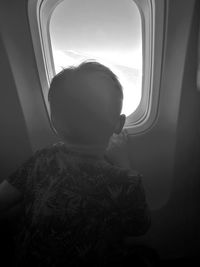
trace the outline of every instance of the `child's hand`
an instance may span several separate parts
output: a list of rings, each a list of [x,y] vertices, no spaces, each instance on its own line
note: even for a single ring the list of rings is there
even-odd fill
[[[122,168],[126,168],[130,169],[131,167],[128,152],[128,138],[127,134],[125,130],[123,130],[119,135],[115,134],[110,138],[109,144],[107,148],[106,153],[105,155],[109,162],[112,164]]]

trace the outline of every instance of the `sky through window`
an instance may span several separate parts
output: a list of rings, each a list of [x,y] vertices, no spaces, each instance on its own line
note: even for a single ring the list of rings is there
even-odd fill
[[[133,0],[64,0],[56,7],[52,14],[50,22],[50,35],[56,74],[66,67],[76,65],[87,59],[93,59],[111,68],[113,72],[117,75],[123,87],[124,95],[124,102],[122,112],[128,116],[135,111],[139,104],[141,99],[142,87],[142,35],[141,16],[138,8]]]

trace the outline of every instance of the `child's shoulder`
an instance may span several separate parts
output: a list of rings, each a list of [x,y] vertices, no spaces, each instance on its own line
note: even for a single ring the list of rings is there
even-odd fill
[[[50,157],[62,151],[63,147],[63,143],[61,142],[57,142],[59,143],[54,143],[47,146],[39,149],[35,151],[32,157],[35,158],[44,157],[42,156],[48,157],[48,156]]]
[[[142,177],[142,176],[138,171],[127,168],[123,168],[112,164],[109,163],[109,161],[105,168],[106,171],[109,177],[109,180],[112,181],[117,182],[117,181],[121,183],[132,183],[136,184],[141,183]]]

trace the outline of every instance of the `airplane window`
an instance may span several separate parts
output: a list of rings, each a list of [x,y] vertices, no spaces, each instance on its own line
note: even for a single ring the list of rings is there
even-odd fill
[[[122,111],[128,116],[134,112],[139,105],[141,100],[142,92],[143,63],[142,24],[141,14],[138,7],[134,1],[128,0],[64,0],[55,7],[51,16],[49,24],[49,30],[54,67],[54,74],[59,72],[65,67],[76,65],[87,59],[91,59],[96,60],[105,65],[111,68],[118,77],[124,89],[124,103]]]
[[[119,79],[124,89],[124,103],[122,112],[127,115],[125,126],[129,134],[136,134],[145,131],[151,127],[156,120],[158,109],[160,85],[162,72],[163,46],[163,37],[165,33],[165,22],[166,0],[72,0],[28,0],[28,14],[31,34],[40,82],[42,95],[47,113],[50,115],[50,111],[48,99],[48,91],[50,83],[54,75],[64,68],[69,66],[76,65],[87,59],[96,60],[112,69]]]

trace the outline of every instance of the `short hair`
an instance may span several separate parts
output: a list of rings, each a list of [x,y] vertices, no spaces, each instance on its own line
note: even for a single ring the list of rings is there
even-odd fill
[[[50,102],[51,117],[53,124],[57,131],[71,142],[86,143],[90,143],[90,141],[94,143],[100,143],[108,139],[112,133],[112,128],[115,122],[115,119],[119,117],[122,108],[123,94],[123,89],[116,75],[107,67],[95,61],[86,61],[75,67],[74,66],[64,69],[52,79],[48,96],[49,104]],[[102,93],[107,93],[112,94],[112,97],[108,97],[110,102],[110,106],[109,108],[111,120],[113,120],[113,125],[111,122],[109,127],[107,118],[103,118],[95,117],[95,107],[93,104],[93,110],[91,109],[90,113],[85,111],[84,107],[76,106],[82,102],[79,96],[79,93],[83,99],[84,97],[84,82],[85,82],[84,78],[87,76],[90,84],[91,76],[91,75],[96,73],[100,79],[108,79],[110,84],[109,88],[110,92],[102,91]],[[77,121],[72,123],[67,117],[72,116],[78,112],[79,107],[80,107],[79,116],[76,117]],[[87,120],[86,126],[90,130],[86,131],[77,125],[84,125],[84,120]],[[70,100],[68,93],[70,90],[75,92],[71,94],[78,94]],[[84,111],[87,116],[83,117]],[[90,114],[88,120],[85,118]],[[91,104],[93,100],[91,94]],[[94,83],[92,87],[96,87]],[[95,81],[97,86],[98,81]],[[82,120],[79,121],[80,116]],[[102,111],[104,108],[102,105]],[[101,92],[96,92],[100,94]]]

